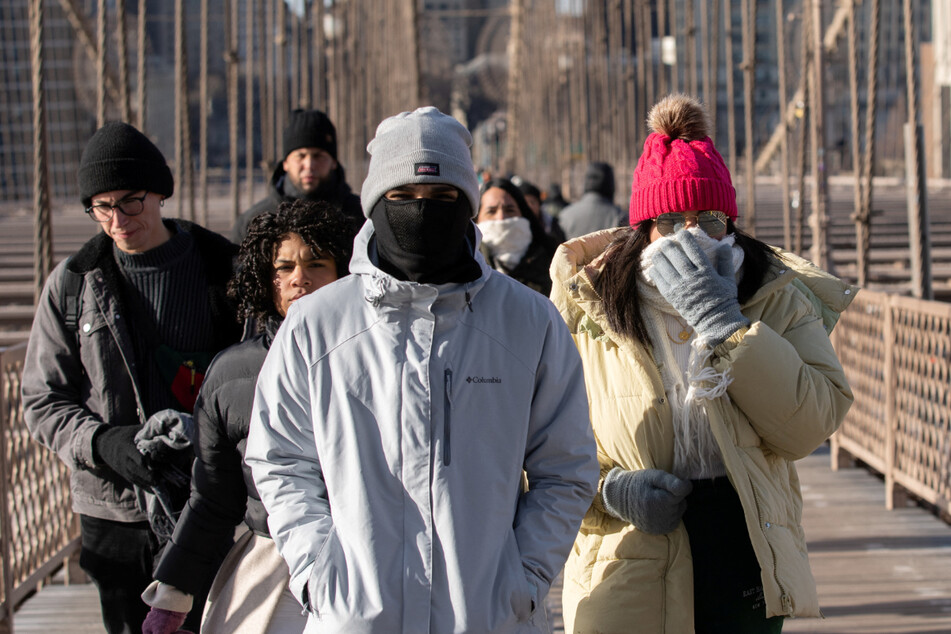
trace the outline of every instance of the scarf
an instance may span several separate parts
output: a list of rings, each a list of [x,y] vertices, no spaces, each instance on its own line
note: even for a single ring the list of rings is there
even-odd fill
[[[729,372],[719,373],[711,366],[712,351],[691,331],[688,343],[678,344],[671,342],[670,327],[677,329],[682,327],[683,319],[660,293],[650,279],[651,259],[663,240],[674,240],[676,236],[665,236],[645,248],[641,258],[642,273],[638,291],[655,361],[658,366],[672,411],[675,444],[673,474],[684,479],[707,479],[725,475],[726,469],[709,423],[709,416],[705,403],[716,398],[729,398],[726,391],[732,380]],[[692,233],[707,256],[712,258],[718,247],[725,243],[731,245],[735,270],[740,277],[744,254],[741,248],[735,245],[735,236],[729,235],[718,241],[708,236],[696,226],[687,230]]]
[[[531,225],[525,217],[518,217],[501,220],[488,220],[477,223],[482,235],[482,242],[486,247],[493,258],[504,266],[511,270],[517,266],[527,251],[532,241]]]

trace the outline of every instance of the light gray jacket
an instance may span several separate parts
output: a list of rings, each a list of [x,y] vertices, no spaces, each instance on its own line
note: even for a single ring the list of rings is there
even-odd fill
[[[558,218],[560,226],[569,240],[597,231],[614,228],[627,224],[627,216],[615,205],[611,199],[595,191],[587,191],[578,201],[567,206],[563,209]]]
[[[275,340],[258,380],[246,457],[269,517],[269,529],[290,569],[292,591],[310,611],[308,632],[548,632],[543,600],[563,564],[595,490],[598,472],[579,355],[551,301],[488,267],[476,251],[483,275],[471,284],[429,285],[398,281],[374,267],[367,254],[373,226],[368,222],[356,239],[351,275],[295,302]],[[523,468],[530,488],[522,491]]]

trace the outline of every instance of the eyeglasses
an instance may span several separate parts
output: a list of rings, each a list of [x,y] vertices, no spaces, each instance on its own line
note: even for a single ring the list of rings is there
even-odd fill
[[[114,204],[100,203],[90,206],[84,210],[94,221],[102,223],[108,222],[113,218],[115,209],[117,209],[127,216],[136,216],[142,213],[144,209],[144,200],[148,195],[147,191],[142,197],[127,197]]]
[[[721,211],[699,211],[696,216],[696,224],[708,235],[712,237],[722,236],[726,232],[727,222],[727,215]],[[659,234],[667,236],[686,226],[689,217],[684,213],[678,212],[669,212],[661,214],[654,219],[655,226]]]

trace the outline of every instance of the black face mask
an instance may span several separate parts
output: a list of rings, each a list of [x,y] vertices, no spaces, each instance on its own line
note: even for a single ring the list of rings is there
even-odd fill
[[[467,199],[461,195],[454,201],[444,201],[427,198],[395,201],[381,198],[374,207],[370,217],[374,227],[380,268],[398,279],[426,283],[468,282],[477,279],[482,273],[472,254],[471,207]]]

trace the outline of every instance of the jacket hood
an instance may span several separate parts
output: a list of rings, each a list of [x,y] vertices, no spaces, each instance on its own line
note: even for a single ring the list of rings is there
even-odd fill
[[[840,316],[854,299],[860,289],[859,287],[848,283],[821,269],[809,261],[793,253],[774,247],[774,251],[779,259],[795,271],[797,277],[792,281],[809,299],[822,319],[827,332],[831,333]]]
[[[557,248],[550,267],[552,283],[551,300],[566,320],[570,330],[574,330],[578,322],[587,313],[606,328],[606,321],[603,317],[603,308],[600,297],[594,289],[593,283],[598,274],[598,268],[594,263],[604,252],[612,241],[616,239],[623,228],[615,228],[595,232],[568,241]]]

